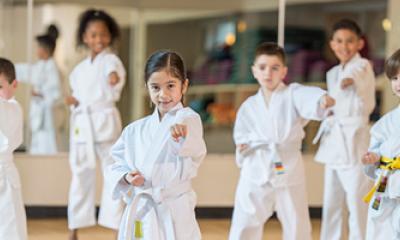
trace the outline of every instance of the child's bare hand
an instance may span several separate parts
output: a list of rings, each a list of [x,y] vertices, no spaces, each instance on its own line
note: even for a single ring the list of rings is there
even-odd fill
[[[346,78],[342,80],[341,84],[341,88],[344,89],[345,89],[350,86],[354,84],[354,80],[351,78]]]
[[[72,105],[77,106],[79,105],[79,101],[75,98],[72,96],[69,96],[65,97],[65,103],[68,105]]]
[[[182,124],[176,124],[171,127],[171,135],[174,140],[177,141],[179,140],[179,137],[186,137],[187,135],[187,126]]]
[[[362,163],[366,165],[369,164],[374,164],[378,162],[379,162],[380,158],[380,156],[375,153],[371,152],[367,152],[363,157],[362,159]]]
[[[237,147],[236,148],[240,149],[239,150],[239,152],[242,152],[246,150],[247,148],[248,150],[249,145],[247,144],[240,144],[235,146]]]
[[[32,89],[31,94],[32,96],[37,97],[42,97],[44,96],[40,93]]]
[[[320,107],[323,109],[327,109],[335,105],[335,99],[326,94],[326,95],[323,96],[320,101]]]
[[[115,86],[119,81],[119,77],[116,72],[113,72],[109,74],[109,83],[111,86]]]
[[[134,171],[125,175],[125,180],[130,184],[134,186],[139,186],[143,185],[145,180],[141,173],[137,171]]]

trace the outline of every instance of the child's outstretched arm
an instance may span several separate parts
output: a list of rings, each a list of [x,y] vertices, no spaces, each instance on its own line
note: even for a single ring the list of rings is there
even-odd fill
[[[206,155],[206,146],[203,137],[203,129],[201,120],[199,115],[190,109],[183,109],[177,112],[176,123],[170,127],[170,135],[172,139],[170,146],[173,153],[176,157],[177,163],[182,164],[182,171],[179,177],[181,181],[189,180],[197,175],[197,171],[201,163]],[[175,141],[176,143],[172,143]]]
[[[368,74],[368,72],[372,71],[372,67],[370,63],[366,60],[362,60],[355,65],[350,67],[349,68],[344,74],[344,76],[342,80],[341,81],[341,88],[344,89],[350,86],[355,85],[355,87],[359,87],[358,85],[363,84],[361,85],[369,84],[368,82],[364,82],[368,80],[369,79],[365,79],[366,74]]]
[[[125,83],[126,73],[125,69],[121,61],[116,55],[112,54],[111,54],[107,56],[107,63],[105,69],[105,75],[106,73],[108,83],[112,91],[112,93],[114,101],[118,101],[120,99],[121,93]]]
[[[295,84],[293,91],[293,98],[294,104],[298,113],[303,119],[314,120],[320,120],[324,118],[327,114],[329,108],[335,104],[335,100],[327,94],[325,90],[317,87],[305,86],[299,84]]]
[[[185,138],[187,135],[187,126],[184,124],[174,124],[171,128],[171,135],[174,140],[174,141],[178,142],[180,137]]]
[[[356,93],[362,100],[365,110],[365,112],[369,114],[374,108],[375,104],[375,76],[372,67],[371,63],[367,60],[363,59],[358,62],[355,66],[350,67],[344,74],[343,78],[341,82],[341,88],[346,89],[350,87],[354,88]]]
[[[203,129],[200,117],[196,114],[190,112],[186,112],[182,111],[183,112],[182,117],[176,117],[180,119],[176,124],[172,125],[170,130],[171,132],[171,136],[175,142],[179,142],[180,138],[184,140],[180,148],[178,153],[180,157],[188,157],[193,158],[191,157],[197,158],[201,156],[205,156],[206,148],[203,137]]]
[[[354,84],[354,79],[352,78],[346,78],[342,80],[341,83],[341,88],[344,89],[345,89]]]

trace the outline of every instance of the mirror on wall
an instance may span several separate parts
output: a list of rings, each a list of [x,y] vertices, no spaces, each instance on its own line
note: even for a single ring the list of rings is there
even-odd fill
[[[17,76],[16,77],[19,82],[16,98],[20,103],[24,112],[24,141],[18,150],[28,154],[51,155],[68,151],[69,141],[69,110],[63,99],[69,94],[68,76],[75,65],[88,55],[87,49],[76,47],[75,38],[79,14],[85,10],[94,6],[75,4],[44,4],[38,3],[33,5],[31,18],[28,20],[29,13],[26,2],[0,1],[0,55],[9,59],[15,63]],[[122,6],[118,7],[107,7],[107,12],[113,15],[120,26],[121,33],[119,41],[115,44],[114,49],[118,54],[127,70],[127,80],[121,99],[118,104],[124,125],[128,124],[130,115],[129,98],[130,81],[132,69],[130,54],[133,45],[134,25],[132,21],[133,9]],[[32,28],[31,38],[28,36],[30,23]]]
[[[180,53],[186,62],[191,85],[184,102],[201,114],[205,128],[205,137],[210,153],[234,153],[232,130],[237,109],[244,100],[257,91],[258,86],[251,73],[252,59],[256,45],[263,41],[277,41],[279,12],[278,1],[266,1],[257,5],[247,6],[243,1],[235,1],[231,8],[218,5],[215,9],[212,2],[196,3],[196,7],[190,8],[186,2],[175,1],[164,3],[164,8],[154,9],[155,4],[149,1],[138,6],[134,4],[94,6],[89,4],[72,4],[60,0],[49,4],[42,0],[34,3],[32,19],[28,20],[27,1],[14,0],[0,1],[0,54],[16,62],[21,82],[16,96],[23,107],[25,115],[25,140],[20,150],[35,154],[55,154],[68,151],[69,133],[69,110],[62,99],[69,94],[68,76],[75,65],[87,55],[85,49],[75,47],[75,38],[79,14],[88,8],[95,7],[104,9],[115,17],[121,28],[121,38],[115,49],[122,60],[127,70],[127,79],[121,100],[118,104],[124,126],[134,120],[144,116],[152,111],[145,89],[142,72],[147,57],[156,49],[171,49]],[[284,37],[285,49],[288,55],[289,72],[286,82],[297,82],[324,87],[325,73],[336,62],[328,48],[330,27],[339,17],[349,17],[359,22],[364,31],[368,46],[367,52],[378,76],[382,72],[385,53],[386,34],[382,24],[386,17],[386,1],[362,0],[363,4],[359,4],[358,0],[338,1],[286,1],[285,14]],[[44,83],[52,75],[44,72],[48,70],[41,62],[41,48],[37,38],[50,33],[49,28],[52,24],[57,27],[58,36],[55,40],[56,47],[52,56],[60,79],[50,87],[46,87]],[[42,151],[35,152],[36,144],[34,138],[45,139]],[[310,124],[307,131],[314,131],[319,126]],[[32,24],[32,35],[28,36],[28,22]],[[306,138],[305,149],[312,150],[311,145]],[[51,130],[47,133],[39,131],[47,127]],[[375,118],[379,116],[380,110],[376,109]],[[28,61],[29,53],[32,57]]]

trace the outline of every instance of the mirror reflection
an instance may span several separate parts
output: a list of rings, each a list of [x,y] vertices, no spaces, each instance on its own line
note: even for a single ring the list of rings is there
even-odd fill
[[[34,154],[54,154],[58,151],[57,137],[60,133],[60,125],[57,120],[61,121],[59,113],[56,112],[56,109],[62,107],[61,98],[61,83],[59,70],[53,56],[56,47],[56,43],[59,33],[58,28],[54,25],[49,25],[45,33],[35,37],[37,45],[36,56],[38,60],[34,64],[26,63],[17,63],[15,66],[17,79],[21,82],[29,84],[30,90],[29,122],[30,138],[28,146],[29,153]]]

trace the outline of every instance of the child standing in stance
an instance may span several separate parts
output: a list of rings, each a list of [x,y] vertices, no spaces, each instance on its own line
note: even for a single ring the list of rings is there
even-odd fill
[[[287,86],[282,82],[287,72],[284,50],[275,43],[263,43],[257,48],[252,71],[260,86],[258,93],[248,98],[239,109],[234,129],[234,139],[236,146],[236,160],[241,170],[240,177],[236,193],[235,204],[229,240],[262,240],[264,223],[271,217],[275,210],[283,228],[283,240],[296,240],[311,239],[311,227],[309,216],[305,182],[305,176],[301,150],[301,145],[304,134],[303,128],[309,119],[319,120],[323,118],[326,109],[335,104],[334,100],[326,94],[325,90],[315,87],[308,87],[294,83]]]
[[[369,201],[366,240],[391,240],[400,239],[400,144],[400,107],[398,106],[385,115],[377,122],[373,126],[371,130],[371,139],[368,153],[363,157],[362,161],[365,166],[366,174],[375,181],[375,185],[371,190],[364,200]],[[397,50],[386,62],[385,71],[387,76],[390,80],[393,93],[400,98],[400,50]]]
[[[349,212],[348,222],[349,234],[348,238],[354,240],[365,240],[367,207],[361,200],[370,187],[370,182],[363,172],[363,168],[360,160],[367,150],[369,138],[368,129],[369,116],[373,111],[375,104],[375,79],[372,67],[368,60],[361,57],[359,53],[364,45],[360,29],[356,23],[351,20],[343,19],[334,25],[330,44],[331,48],[341,63],[328,71],[327,76],[328,93],[335,99],[336,103],[328,117],[323,121],[316,138],[317,139],[322,135],[320,146],[315,158],[319,162],[325,164],[323,213],[322,217],[321,240],[341,240],[343,233],[342,229],[344,214],[343,208],[345,204]]]
[[[197,171],[206,154],[206,148],[203,138],[203,130],[200,116],[188,107],[183,107],[182,100],[188,88],[189,81],[186,76],[186,72],[183,61],[179,55],[171,51],[158,51],[148,59],[145,70],[145,76],[146,86],[155,109],[152,115],[136,121],[125,128],[121,136],[112,149],[112,155],[115,161],[108,176],[113,183],[113,194],[116,199],[124,195],[127,205],[122,220],[118,240],[132,240],[138,238],[146,240],[163,240],[167,239],[186,240],[200,240],[201,236],[194,210],[196,203],[196,195],[191,186],[191,180],[197,175]]]
[[[109,48],[119,35],[119,29],[115,20],[104,11],[91,9],[81,15],[77,37],[78,45],[85,45],[90,51],[89,56],[77,65],[73,70],[70,76],[70,84],[72,91],[72,96],[67,97],[66,101],[71,107],[70,165],[72,174],[69,196],[68,213],[68,226],[70,230],[70,240],[77,240],[77,230],[81,228],[95,225],[95,194],[96,172],[96,160],[99,159],[103,172],[113,162],[109,152],[111,147],[115,142],[122,130],[120,115],[115,103],[120,99],[121,92],[125,82],[125,70],[120,60]],[[107,181],[103,181],[103,189],[98,224],[112,229],[117,230],[121,219],[123,208],[122,200],[112,200],[110,187]]]

